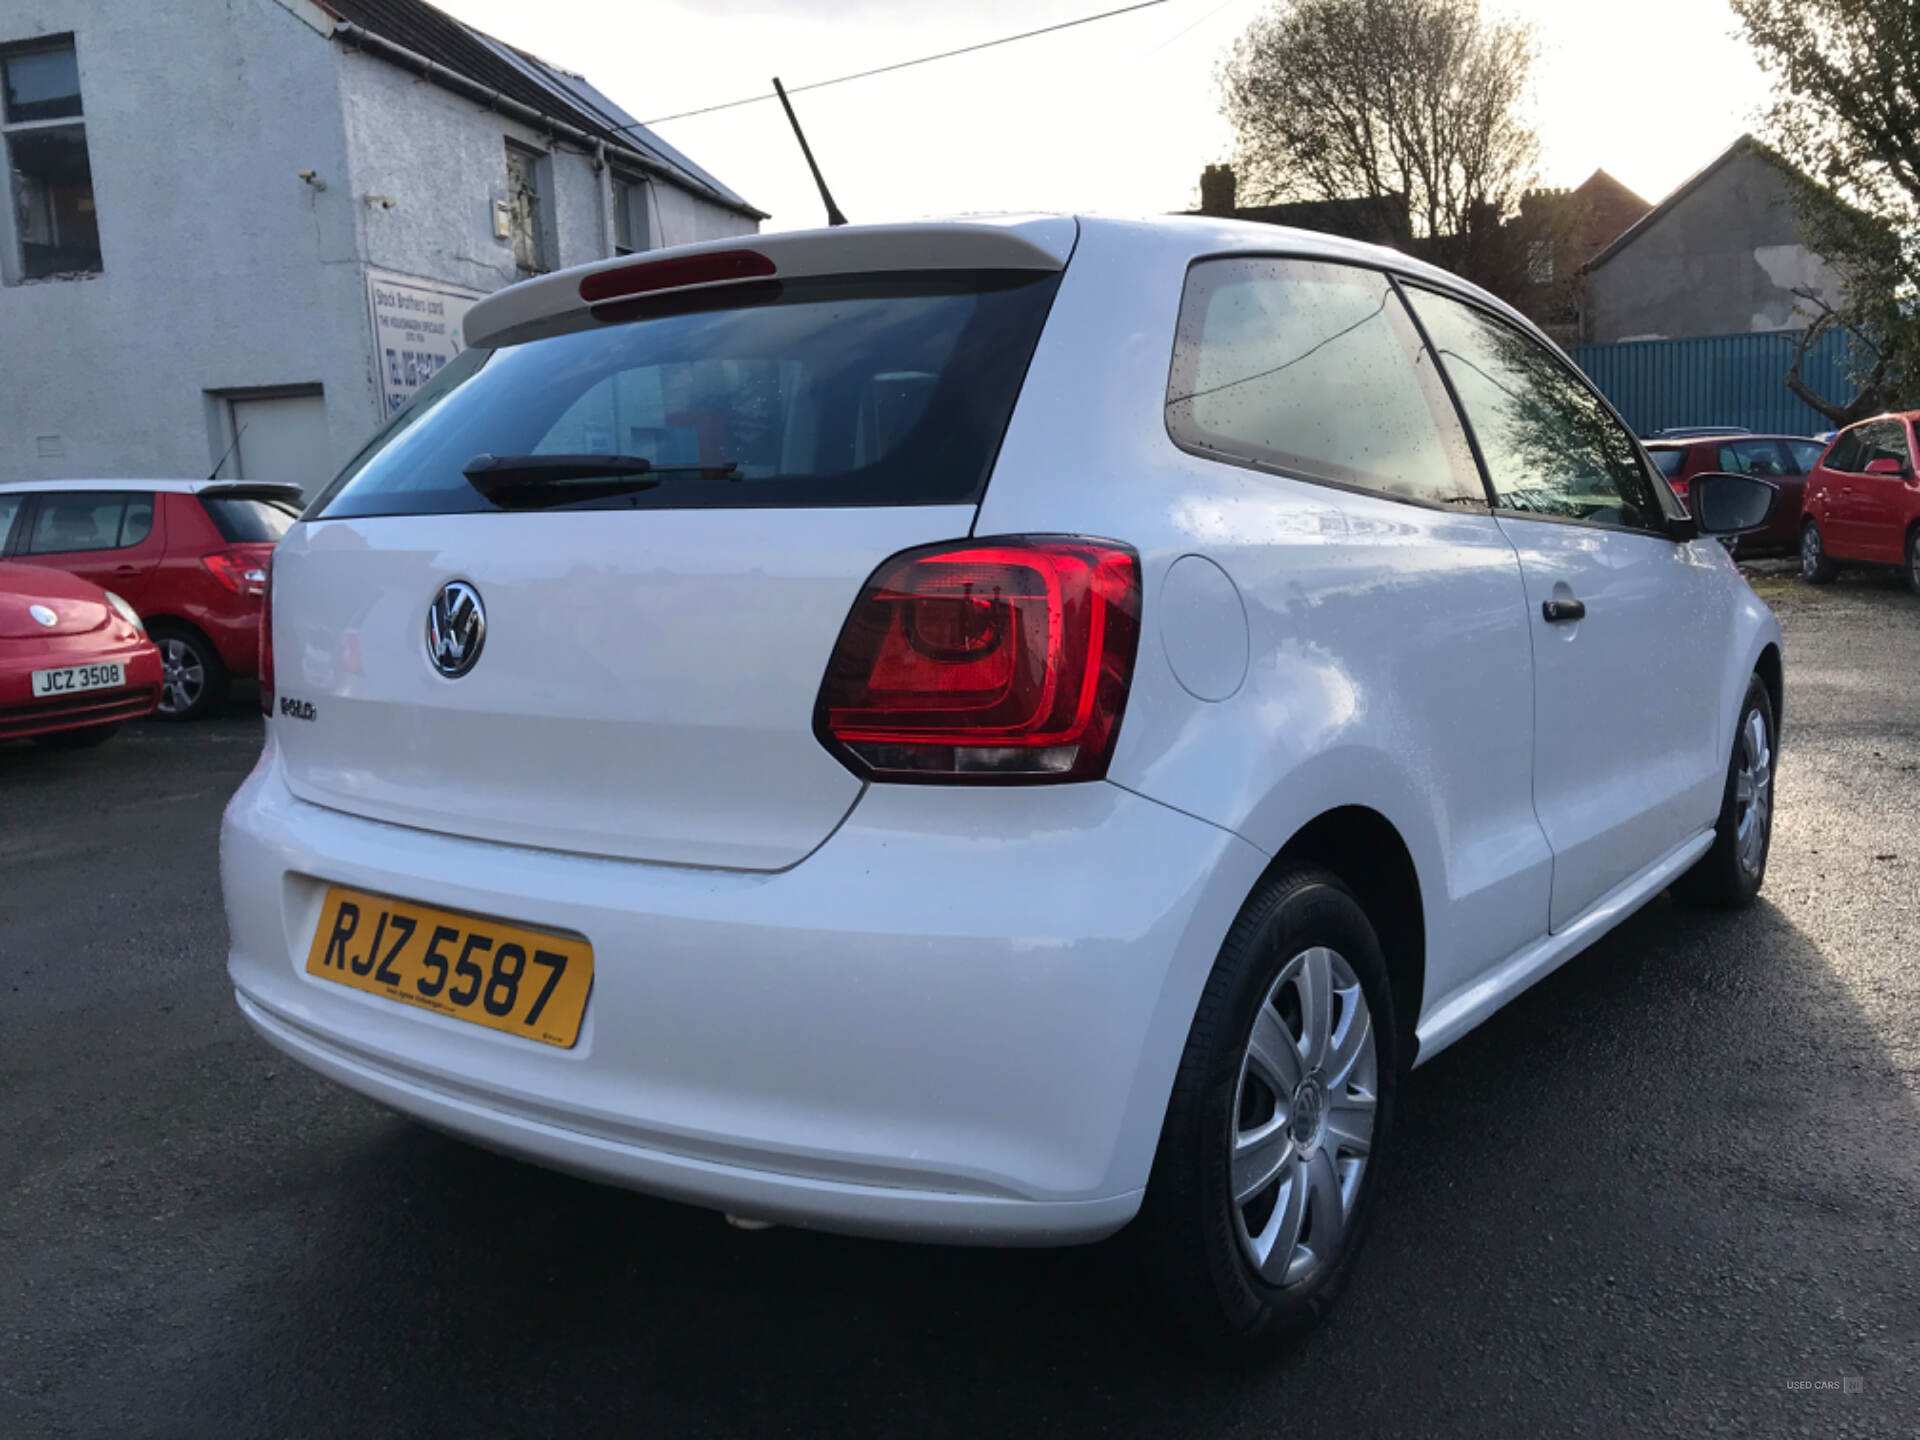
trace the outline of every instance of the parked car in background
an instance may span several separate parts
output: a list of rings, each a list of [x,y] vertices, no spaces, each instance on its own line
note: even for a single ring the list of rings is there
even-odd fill
[[[1743,555],[1766,553],[1793,554],[1799,543],[1803,488],[1806,476],[1825,448],[1816,440],[1803,436],[1718,433],[1711,437],[1687,439],[1658,439],[1647,442],[1647,450],[1675,493],[1686,502],[1693,476],[1710,472],[1749,474],[1773,481],[1780,493],[1779,504],[1764,531],[1739,538],[1737,549]]]
[[[1134,1220],[1166,1307],[1225,1346],[1311,1323],[1352,1269],[1406,1075],[1672,884],[1723,907],[1751,901],[1765,876],[1782,675],[1778,624],[1711,537],[1765,523],[1774,487],[1742,474],[1701,477],[1696,523],[1604,400],[1533,325],[1484,291],[1395,251],[1255,223],[1049,219],[761,234],[558,272],[478,301],[462,352],[344,470],[274,552],[267,643],[274,693],[262,760],[225,812],[221,866],[238,1009],[271,1044],[347,1086],[496,1150],[762,1220],[928,1240],[1032,1245],[1097,1239]]]
[[[152,712],[159,696],[162,662],[155,646],[146,636],[139,616],[125,599],[62,570],[0,561],[0,739],[30,738],[47,746],[87,747],[108,739],[125,720]],[[12,501],[0,493],[0,528]]]
[[[65,570],[122,595],[141,616],[161,653],[164,666],[158,714],[180,721],[199,715],[223,696],[231,679],[255,674],[266,559],[301,510],[300,487],[268,483],[129,479],[0,483],[0,557]]]
[[[1806,481],[1800,552],[1803,579],[1818,585],[1832,581],[1841,562],[1902,566],[1913,589],[1920,594],[1920,478],[1916,478],[1914,423],[1920,411],[1881,416],[1841,430]]]

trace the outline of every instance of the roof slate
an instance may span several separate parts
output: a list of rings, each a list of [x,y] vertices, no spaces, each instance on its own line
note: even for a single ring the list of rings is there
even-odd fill
[[[317,0],[324,10],[524,105],[651,158],[685,178],[686,187],[740,213],[763,219],[765,214],[628,115],[586,81],[469,26],[422,0]]]

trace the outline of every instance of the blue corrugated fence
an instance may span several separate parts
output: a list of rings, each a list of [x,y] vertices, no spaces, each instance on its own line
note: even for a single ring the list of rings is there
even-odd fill
[[[1568,353],[1641,436],[1678,426],[1734,425],[1760,432],[1810,434],[1833,428],[1831,422],[1793,395],[1783,382],[1802,332],[1790,331],[1576,346]],[[1802,377],[1815,392],[1844,404],[1856,391],[1848,376],[1848,339],[1837,330],[1823,335],[1802,366]]]

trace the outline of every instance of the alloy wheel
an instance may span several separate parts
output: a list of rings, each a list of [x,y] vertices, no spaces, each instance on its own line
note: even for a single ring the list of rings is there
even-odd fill
[[[1735,848],[1740,865],[1748,875],[1757,874],[1764,859],[1771,812],[1772,759],[1765,717],[1757,710],[1749,710],[1741,730],[1739,761],[1735,779]]]
[[[1378,1063],[1371,1015],[1358,977],[1340,953],[1319,945],[1294,955],[1283,967],[1257,1010],[1242,1061],[1236,1090],[1229,1181],[1236,1232],[1246,1258],[1269,1285],[1296,1285],[1337,1260],[1370,1156],[1378,1098]]]
[[[1803,530],[1801,553],[1801,559],[1803,576],[1812,577],[1819,570],[1822,558],[1820,537],[1817,527],[1809,523]]]
[[[175,715],[187,713],[199,702],[206,689],[206,671],[200,656],[188,642],[181,638],[169,636],[159,642],[163,667],[161,696],[158,707],[163,714]]]

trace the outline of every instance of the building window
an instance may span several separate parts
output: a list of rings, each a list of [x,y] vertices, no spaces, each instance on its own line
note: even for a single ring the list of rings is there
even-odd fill
[[[1527,253],[1528,278],[1534,283],[1543,285],[1553,283],[1555,276],[1555,268],[1553,248],[1550,242],[1536,241],[1529,245]]]
[[[522,272],[532,274],[544,273],[550,268],[544,243],[539,182],[540,158],[536,152],[508,141],[506,147],[511,237],[516,265]]]
[[[622,175],[616,172],[612,176],[614,227],[613,249],[617,256],[652,249],[651,232],[652,198],[650,185],[646,180]]]
[[[18,278],[39,279],[99,272],[103,268],[74,47],[70,39],[0,49],[0,129],[9,173]]]

